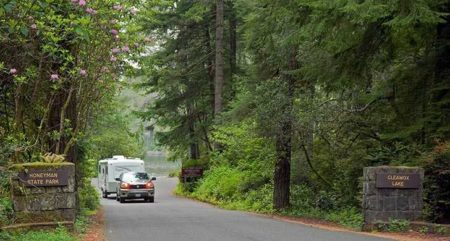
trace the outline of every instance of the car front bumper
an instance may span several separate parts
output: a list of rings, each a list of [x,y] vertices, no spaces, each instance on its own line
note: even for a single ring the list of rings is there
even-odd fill
[[[121,189],[119,193],[119,196],[122,198],[131,199],[135,199],[153,197],[154,195],[154,189]]]

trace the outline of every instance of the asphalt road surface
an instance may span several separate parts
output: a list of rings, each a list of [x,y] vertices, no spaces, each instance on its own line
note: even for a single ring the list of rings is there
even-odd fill
[[[293,223],[286,222],[244,212],[223,210],[207,204],[173,196],[172,192],[177,182],[175,178],[159,178],[155,183],[156,191],[155,203],[147,203],[137,200],[121,204],[115,200],[115,195],[110,195],[108,199],[102,199],[101,203],[104,207],[106,223],[105,228],[106,236],[108,241],[210,241],[388,241],[384,239],[354,233],[338,232],[324,230]]]

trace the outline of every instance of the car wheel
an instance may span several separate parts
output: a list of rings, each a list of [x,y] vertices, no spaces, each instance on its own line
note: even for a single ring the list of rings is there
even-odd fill
[[[125,202],[125,198],[121,197],[120,198],[120,203],[124,203]]]
[[[102,191],[102,196],[103,198],[107,198],[107,194],[108,195],[106,192]]]
[[[148,200],[150,203],[154,203],[154,197],[149,197]]]

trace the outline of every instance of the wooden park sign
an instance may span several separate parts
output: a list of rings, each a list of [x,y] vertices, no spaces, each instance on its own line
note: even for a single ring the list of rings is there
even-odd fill
[[[65,168],[58,168],[56,169],[30,169],[27,171],[23,171],[19,172],[18,176],[20,181],[27,187],[58,186],[67,186],[68,182],[69,170]]]
[[[188,168],[182,168],[181,173],[181,177],[199,177],[203,176],[203,168],[199,167],[192,167]]]
[[[420,188],[421,184],[420,174],[380,174],[380,173],[376,175],[376,187],[379,188],[387,188],[408,189],[416,189]]]

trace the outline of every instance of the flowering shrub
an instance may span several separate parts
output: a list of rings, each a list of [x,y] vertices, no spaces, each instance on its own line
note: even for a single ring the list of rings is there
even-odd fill
[[[38,0],[34,1],[0,0],[0,78],[2,82],[0,89],[0,100],[5,110],[1,112],[0,127],[5,137],[19,145],[4,149],[15,150],[0,154],[2,158],[18,161],[38,157],[40,153],[52,152],[58,154],[69,154],[81,135],[90,118],[100,106],[103,100],[108,100],[117,90],[119,76],[128,68],[127,59],[132,59],[134,55],[139,55],[141,50],[139,46],[144,37],[135,34],[135,20],[138,9],[134,6],[137,1],[107,0]]]

